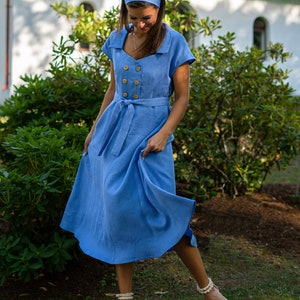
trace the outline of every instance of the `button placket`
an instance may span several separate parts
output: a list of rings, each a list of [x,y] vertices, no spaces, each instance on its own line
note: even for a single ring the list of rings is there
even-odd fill
[[[123,85],[127,85],[128,81],[129,80],[125,77],[128,77],[128,74],[123,74],[125,75],[124,76],[122,80]],[[125,99],[126,98],[128,97],[128,93],[124,88],[123,91],[122,95]],[[126,73],[127,73],[128,69],[129,71],[129,67],[128,65],[124,65],[123,68],[123,69],[125,72]]]
[[[140,79],[141,73],[140,75],[141,67],[142,66],[138,65],[135,67],[136,75],[137,75],[136,78],[133,83],[134,83],[134,88],[135,92],[133,96],[134,99],[139,99],[140,97]]]

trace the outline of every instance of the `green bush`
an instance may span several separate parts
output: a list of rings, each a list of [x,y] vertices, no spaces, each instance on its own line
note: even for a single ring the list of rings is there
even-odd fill
[[[4,101],[4,105],[0,107],[0,144],[6,135],[14,132],[18,127],[27,126],[43,126],[48,125],[54,128],[64,128],[66,124],[86,124],[90,127],[98,113],[100,106],[108,85],[109,73],[109,59],[101,52],[101,47],[116,24],[118,15],[115,8],[107,12],[100,18],[97,14],[84,11],[82,6],[75,7],[67,3],[57,3],[52,6],[59,14],[63,14],[70,19],[71,15],[79,20],[67,39],[61,38],[58,43],[53,42],[53,60],[48,69],[49,76],[43,78],[39,75],[31,76],[25,75],[21,77],[22,84],[16,86],[13,95]],[[78,53],[78,43],[83,39],[91,43],[92,51],[87,53]],[[0,160],[6,160],[6,154],[0,145]],[[90,32],[88,36],[83,30]],[[87,23],[94,26],[83,25]]]
[[[97,18],[99,29],[93,44],[93,52],[83,55],[76,60],[74,58],[79,41],[78,35],[75,28],[70,35],[68,40],[60,39],[59,43],[53,43],[53,60],[48,71],[50,75],[44,78],[40,76],[22,76],[23,83],[15,88],[14,94],[0,107],[0,280],[3,284],[7,278],[12,275],[27,281],[43,272],[63,271],[67,261],[74,257],[77,247],[76,240],[68,234],[59,230],[59,225],[64,208],[72,187],[76,171],[83,149],[83,145],[89,129],[99,110],[108,82],[108,60],[100,51],[101,47],[111,30],[108,24],[115,22],[116,16],[112,11],[106,13],[104,19]],[[81,24],[92,16],[75,7],[73,13],[78,11],[79,15],[83,13]]]
[[[293,89],[287,84],[288,72],[280,68],[278,64],[285,61],[290,55],[283,50],[282,44],[271,44],[268,51],[262,51],[254,47],[245,51],[239,51],[235,49],[235,36],[232,32],[214,39],[209,45],[203,45],[193,51],[197,60],[191,69],[191,94],[190,105],[184,119],[177,130],[175,139],[176,159],[178,181],[185,184],[185,192],[199,199],[205,199],[220,191],[234,197],[245,193],[259,190],[266,176],[276,163],[279,168],[286,166],[297,153],[299,146],[299,106],[298,99],[292,96]],[[209,22],[205,22],[205,26],[210,26]],[[268,61],[263,60],[267,55]]]
[[[0,214],[1,218],[0,259],[0,271],[2,282],[9,276],[13,274],[26,280],[39,275],[41,270],[54,271],[63,271],[67,259],[71,259],[73,255],[75,240],[58,231],[60,219],[71,188],[81,153],[78,149],[83,144],[87,131],[86,127],[70,125],[61,130],[55,129],[48,126],[40,127],[19,127],[14,134],[8,135],[3,143],[5,150],[14,158],[0,166]]]
[[[44,126],[48,125],[58,129],[63,128],[68,124],[79,124],[84,123],[90,126],[98,112],[100,104],[105,92],[104,84],[103,80],[96,81],[93,75],[83,71],[78,68],[66,68],[63,70],[55,70],[55,75],[52,77],[41,78],[40,76],[30,76],[24,75],[22,78],[23,84],[15,88],[14,94],[4,102],[4,105],[0,107],[0,115],[4,121],[0,123],[0,143],[6,135],[15,132],[16,129],[23,126]],[[1,147],[0,157],[3,161],[7,154]]]

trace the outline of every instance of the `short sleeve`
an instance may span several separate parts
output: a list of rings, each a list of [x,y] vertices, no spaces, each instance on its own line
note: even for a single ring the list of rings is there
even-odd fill
[[[171,48],[173,53],[172,53],[170,69],[170,75],[172,76],[175,72],[178,67],[187,62],[187,63],[192,64],[195,60],[195,58],[192,53],[185,39],[182,34],[181,34],[177,32],[175,33],[172,40],[172,44]]]
[[[116,35],[116,31],[113,31],[105,42],[101,49],[105,55],[107,55],[111,62],[113,60],[112,53],[112,48],[110,47],[113,40],[115,39]]]

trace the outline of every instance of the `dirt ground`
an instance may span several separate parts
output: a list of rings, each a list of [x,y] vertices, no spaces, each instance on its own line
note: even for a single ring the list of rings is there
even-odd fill
[[[200,248],[205,248],[209,247],[209,242],[208,233],[224,234],[234,236],[242,236],[254,242],[262,243],[272,251],[277,254],[285,253],[300,260],[300,195],[296,195],[297,187],[293,185],[265,185],[260,193],[252,195],[248,195],[231,200],[225,197],[216,197],[198,207],[192,222],[192,227],[196,236],[197,236]],[[84,296],[86,291],[94,291],[99,284],[99,278],[101,278],[101,274],[112,274],[112,267],[83,255],[78,261],[71,262],[64,273],[53,275],[42,275],[40,279],[31,282],[26,284],[10,279],[6,285],[0,288],[0,299],[6,300],[23,299],[37,300],[42,299],[89,299]]]
[[[265,185],[260,193],[238,197],[234,200],[223,197],[216,197],[209,201],[205,202],[199,213],[196,214],[196,220],[197,228],[201,224],[201,228],[209,232],[213,233],[244,237],[254,242],[262,243],[269,248],[274,253],[279,254],[285,252],[296,258],[300,261],[300,195],[296,195],[297,188],[296,185]]]

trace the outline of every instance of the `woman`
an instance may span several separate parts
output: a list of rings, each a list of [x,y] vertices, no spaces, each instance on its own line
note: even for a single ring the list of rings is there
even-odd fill
[[[133,262],[142,259],[159,257],[169,250],[174,249],[189,269],[198,283],[197,290],[207,299],[225,299],[207,276],[196,244],[196,240],[188,224],[194,212],[195,201],[175,195],[174,165],[171,143],[173,139],[173,132],[185,113],[189,99],[189,65],[195,60],[182,35],[172,29],[162,22],[165,11],[165,0],[122,0],[118,29],[111,34],[102,49],[111,61],[111,80],[99,113],[85,143],[85,154],[81,161],[73,189],[61,223],[63,229],[73,232],[80,242],[80,246],[85,253],[97,259],[115,265],[120,293],[116,295],[120,299],[133,299],[132,286]],[[175,99],[172,111],[169,106],[170,96],[174,91]]]

